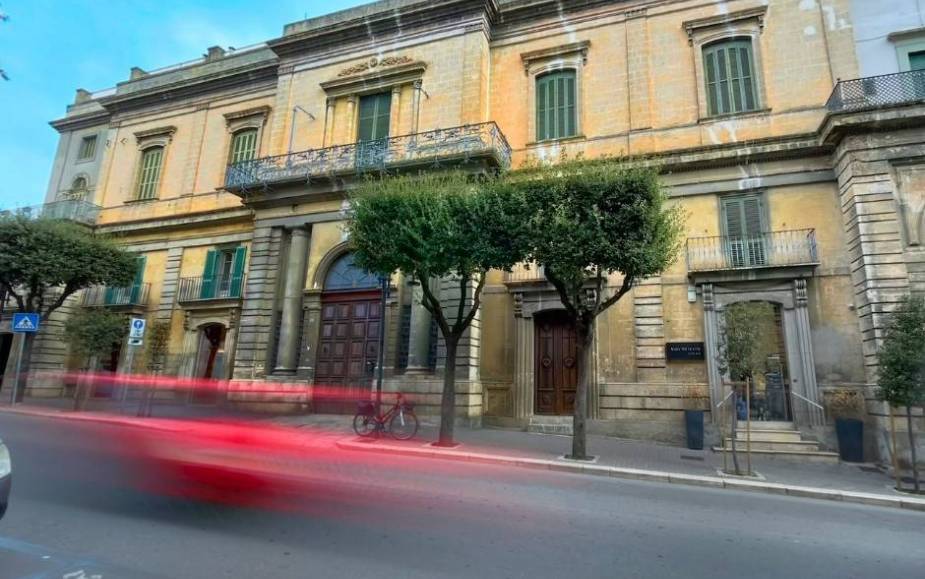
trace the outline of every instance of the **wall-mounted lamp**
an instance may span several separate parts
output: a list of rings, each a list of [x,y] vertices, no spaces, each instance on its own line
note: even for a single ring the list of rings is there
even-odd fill
[[[293,113],[291,122],[289,143],[287,153],[288,154],[292,153],[293,142],[297,115],[294,113],[301,112],[308,116],[312,121],[316,120],[315,116],[300,106],[298,105],[293,107]]]

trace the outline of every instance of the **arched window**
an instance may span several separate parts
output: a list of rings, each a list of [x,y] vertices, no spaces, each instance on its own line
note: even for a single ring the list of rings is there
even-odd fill
[[[348,253],[335,260],[328,272],[324,282],[324,291],[335,291],[369,289],[379,288],[379,278],[374,274],[355,266],[353,253]]]
[[[88,183],[86,177],[78,176],[74,180],[68,193],[68,197],[74,199],[82,199],[88,191]]]
[[[566,138],[577,135],[577,109],[576,105],[577,97],[576,70],[568,69],[544,74],[536,78],[536,117],[537,141]]]
[[[154,199],[157,195],[164,150],[164,146],[154,146],[146,148],[142,151],[136,198],[140,200]]]
[[[246,128],[235,132],[232,137],[229,159],[229,164],[231,164],[254,159],[257,151],[257,144],[258,130],[255,128]]]
[[[705,86],[707,98],[708,115],[732,114],[757,110],[760,107],[756,82],[752,42],[748,39],[736,38],[719,41],[706,45],[703,49]]]

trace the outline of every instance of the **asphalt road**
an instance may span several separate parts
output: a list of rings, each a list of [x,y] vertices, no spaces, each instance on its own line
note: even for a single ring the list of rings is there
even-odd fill
[[[785,497],[611,479],[404,458],[386,466],[362,463],[358,457],[316,463],[308,456],[305,465],[330,481],[293,500],[291,512],[219,507],[149,498],[102,483],[117,472],[76,445],[64,421],[0,413],[0,435],[12,449],[14,478],[10,510],[0,524],[0,578],[217,577],[556,577],[756,578],[761,577],[824,578],[921,577],[925,564],[925,514]]]

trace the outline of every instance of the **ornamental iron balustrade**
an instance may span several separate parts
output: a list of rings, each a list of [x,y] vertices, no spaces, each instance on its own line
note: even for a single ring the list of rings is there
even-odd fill
[[[102,207],[81,199],[65,199],[38,205],[9,210],[0,211],[0,215],[18,215],[30,218],[36,218],[59,219],[71,221],[85,225],[95,225]]]
[[[190,302],[215,300],[238,299],[242,297],[245,278],[241,276],[216,276],[212,278],[205,278],[201,277],[180,278],[180,283],[178,297],[178,302]]]
[[[451,161],[466,162],[476,158],[487,158],[503,169],[511,166],[511,148],[502,132],[494,122],[487,122],[342,145],[238,162],[227,166],[225,188],[236,190],[264,187],[273,183],[304,181],[346,174],[360,174],[366,172],[379,172],[398,167],[427,164],[438,167]]]
[[[925,70],[917,70],[838,82],[835,87],[826,105],[827,110],[834,113],[895,105],[909,104],[925,100]]]
[[[769,232],[747,237],[731,236],[688,238],[686,244],[687,266],[688,272],[695,272],[748,269],[818,264],[817,246],[814,229],[805,229],[776,232]]]
[[[121,287],[103,286],[96,286],[84,289],[82,306],[89,307],[108,307],[145,306],[148,302],[150,287],[149,283]]]

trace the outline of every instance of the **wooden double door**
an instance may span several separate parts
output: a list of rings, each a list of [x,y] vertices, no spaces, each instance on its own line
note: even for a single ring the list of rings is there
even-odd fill
[[[538,314],[535,319],[535,413],[546,415],[569,415],[573,413],[578,376],[577,335],[574,326],[565,313],[560,310]]]
[[[378,357],[379,339],[382,323],[380,300],[380,291],[364,291],[360,292],[334,292],[322,295],[321,329],[316,364],[313,404],[314,412],[353,414],[356,410],[356,401],[369,395]]]

